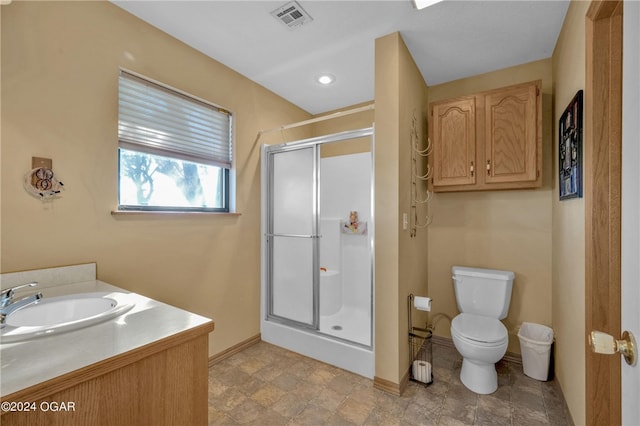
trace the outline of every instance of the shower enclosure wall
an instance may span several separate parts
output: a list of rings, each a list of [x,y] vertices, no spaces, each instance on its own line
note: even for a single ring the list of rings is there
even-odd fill
[[[373,213],[372,205],[373,163],[372,158],[373,130],[369,128],[273,146],[264,146],[262,154],[263,209],[262,213],[263,241],[262,318],[261,331],[263,340],[371,378],[374,374],[373,333]]]

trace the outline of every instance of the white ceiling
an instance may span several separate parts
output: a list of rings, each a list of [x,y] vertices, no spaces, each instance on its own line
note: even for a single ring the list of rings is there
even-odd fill
[[[292,30],[271,16],[271,12],[289,1],[204,0],[196,1],[119,1],[113,3],[245,76],[311,113],[316,114],[374,100],[374,43],[377,38],[399,30],[428,86],[545,58],[551,56],[570,1],[560,0],[529,1],[447,0],[422,10],[416,10],[410,0],[362,0],[352,1],[330,0],[297,0],[314,21]],[[337,77],[335,83],[329,86],[322,86],[314,80],[320,73],[330,73]]]

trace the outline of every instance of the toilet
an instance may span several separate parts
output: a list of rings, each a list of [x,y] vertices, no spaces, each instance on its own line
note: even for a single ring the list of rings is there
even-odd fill
[[[498,386],[495,365],[505,354],[508,344],[508,331],[500,320],[506,318],[509,308],[513,283],[514,273],[509,271],[453,266],[451,270],[457,305],[460,312],[451,322],[451,334],[455,347],[463,358],[460,379],[467,388],[478,394],[489,394],[495,392]]]

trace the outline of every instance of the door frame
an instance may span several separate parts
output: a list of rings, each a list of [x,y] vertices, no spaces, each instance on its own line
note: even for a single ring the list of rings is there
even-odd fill
[[[622,23],[623,1],[592,1],[586,15],[585,126],[585,314],[585,333],[599,329],[618,338],[621,334],[621,194],[622,104]],[[585,343],[586,413],[587,425],[621,424],[621,357],[593,354]]]
[[[640,335],[640,313],[638,309],[640,302],[640,285],[637,278],[640,274],[640,227],[638,221],[640,214],[640,170],[637,166],[640,162],[640,145],[637,138],[640,133],[640,123],[637,119],[640,115],[640,32],[640,2],[624,2],[623,43],[624,58],[623,63],[623,140],[622,223],[622,248],[621,323],[623,330],[628,330],[638,336]],[[640,365],[630,366],[622,362],[622,424],[640,424]]]

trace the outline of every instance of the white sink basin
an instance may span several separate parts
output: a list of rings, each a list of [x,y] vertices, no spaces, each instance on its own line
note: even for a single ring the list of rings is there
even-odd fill
[[[0,343],[9,343],[75,330],[103,322],[123,314],[135,306],[126,293],[114,292],[100,292],[98,293],[83,293],[57,297],[45,298],[11,312],[5,319],[5,325],[0,331]]]

